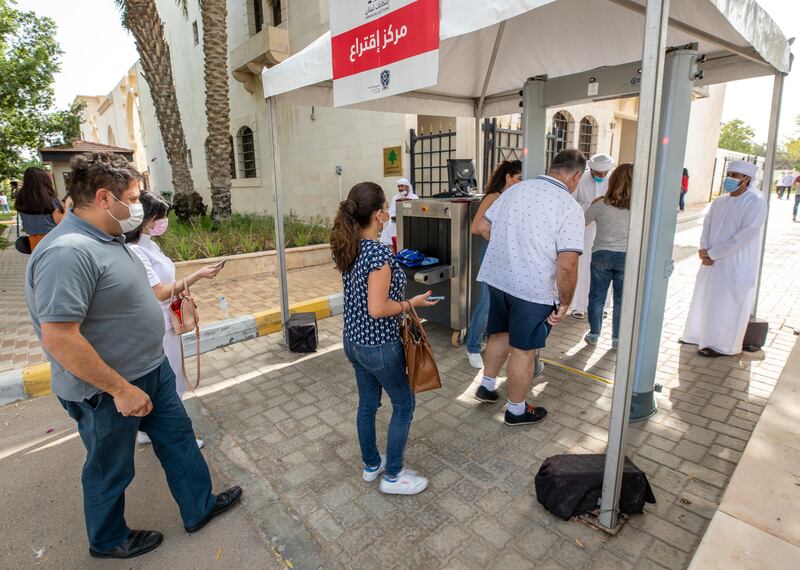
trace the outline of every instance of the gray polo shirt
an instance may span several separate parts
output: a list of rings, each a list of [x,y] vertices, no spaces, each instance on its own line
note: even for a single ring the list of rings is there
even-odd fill
[[[79,322],[81,333],[108,365],[129,381],[135,380],[156,369],[164,359],[162,343],[165,332],[164,317],[160,306],[148,282],[146,271],[140,260],[124,243],[124,238],[111,236],[71,213],[36,246],[27,266],[26,283],[27,302],[36,334],[41,338],[41,323],[64,322]],[[64,400],[81,401],[99,393],[99,389],[65,370],[51,355],[47,354],[52,366],[52,391]]]

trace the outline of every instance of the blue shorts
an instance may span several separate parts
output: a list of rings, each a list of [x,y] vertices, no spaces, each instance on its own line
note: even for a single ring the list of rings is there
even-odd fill
[[[486,331],[488,336],[501,333],[509,333],[509,343],[511,347],[521,350],[529,350],[545,348],[546,339],[552,327],[547,321],[548,316],[557,308],[553,305],[538,304],[520,299],[493,287],[489,285],[490,303],[489,314]]]

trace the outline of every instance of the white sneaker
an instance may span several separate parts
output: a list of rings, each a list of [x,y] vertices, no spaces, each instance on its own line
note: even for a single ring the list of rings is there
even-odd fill
[[[482,357],[480,353],[468,353],[468,357],[469,363],[472,367],[479,369],[483,368],[484,365]]]
[[[138,431],[136,439],[138,444],[144,445],[151,444],[152,442],[148,435],[144,432]]]
[[[369,482],[373,482],[384,472],[386,463],[386,458],[384,454],[380,454],[380,465],[376,468],[371,468],[364,466],[362,473],[362,480]]]
[[[196,439],[196,442],[198,449],[203,449],[205,445],[205,444],[204,440],[200,439]]]
[[[584,320],[585,318],[585,311],[576,310],[571,313],[572,318],[579,320]]]
[[[408,469],[403,469],[398,475],[395,481],[388,481],[384,475],[380,482],[380,491],[386,494],[411,495],[415,495],[420,493],[426,489],[428,485],[428,479],[417,474],[413,471]]]

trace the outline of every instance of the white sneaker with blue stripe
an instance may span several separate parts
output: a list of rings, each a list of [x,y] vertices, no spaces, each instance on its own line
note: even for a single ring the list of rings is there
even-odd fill
[[[384,472],[386,463],[386,458],[384,454],[380,454],[380,458],[381,460],[378,466],[371,467],[365,465],[363,469],[362,476],[362,480],[369,482],[373,482]]]

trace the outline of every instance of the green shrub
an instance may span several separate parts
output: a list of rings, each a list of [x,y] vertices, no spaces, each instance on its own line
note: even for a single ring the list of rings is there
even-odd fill
[[[178,220],[175,214],[171,212],[169,229],[164,235],[157,239],[164,253],[172,259],[181,261],[273,250],[274,243],[275,219],[271,216],[236,214],[216,228],[212,227],[210,216],[196,217],[185,223]],[[328,243],[330,239],[330,221],[320,216],[304,220],[291,211],[284,219],[284,232],[286,248]]]

